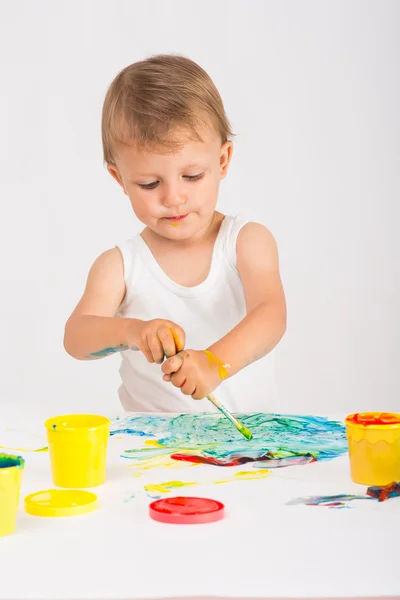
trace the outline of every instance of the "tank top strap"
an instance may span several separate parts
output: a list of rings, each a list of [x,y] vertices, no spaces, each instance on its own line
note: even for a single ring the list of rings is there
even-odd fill
[[[240,215],[234,216],[226,216],[225,218],[227,221],[223,233],[221,241],[221,250],[225,258],[233,269],[236,270],[237,254],[236,249],[237,239],[242,227],[248,223],[249,221]]]

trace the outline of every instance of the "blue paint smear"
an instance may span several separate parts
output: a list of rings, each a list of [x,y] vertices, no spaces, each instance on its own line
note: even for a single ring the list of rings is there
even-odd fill
[[[374,499],[365,495],[360,495],[338,494],[339,495],[323,496],[316,496],[304,497],[296,498],[288,502],[287,505],[323,506],[329,508],[349,508],[348,503],[354,500],[370,500]]]
[[[97,357],[105,357],[111,354],[118,353],[123,351],[128,350],[128,346],[120,345],[116,347],[109,347],[99,351],[90,353],[90,356]]]
[[[317,460],[330,460],[347,452],[347,441],[344,423],[336,421],[331,421],[324,417],[257,413],[238,415],[239,420],[254,433],[252,441],[244,440],[242,436],[230,422],[218,413],[201,413],[197,414],[184,414],[177,416],[130,415],[111,424],[111,435],[126,434],[157,439],[160,445],[175,452],[179,450],[196,450],[197,455],[223,458],[236,455],[255,459],[269,452],[274,459],[311,455]],[[138,453],[135,452],[135,460],[139,459]]]
[[[297,505],[301,504],[309,506],[324,506],[330,508],[349,508],[348,503],[354,500],[376,500],[379,502],[385,501],[392,498],[400,496],[400,482],[393,482],[385,486],[370,486],[367,490],[367,495],[361,495],[341,494],[329,496],[313,496],[296,498],[286,503],[289,505]]]
[[[144,432],[140,430],[136,430],[132,428],[128,427],[127,428],[114,431],[110,431],[111,436],[119,434],[126,434],[143,437],[145,436],[148,437],[153,437],[155,436],[150,436]]]

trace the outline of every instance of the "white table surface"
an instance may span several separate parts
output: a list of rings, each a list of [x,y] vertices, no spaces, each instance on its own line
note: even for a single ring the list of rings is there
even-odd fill
[[[143,490],[143,483],[175,480],[221,479],[234,468],[177,465],[176,469],[153,469],[139,477],[129,461],[119,456],[129,446],[126,439],[110,438],[108,457],[108,473],[105,485],[91,490],[98,494],[101,507],[95,512],[77,517],[57,518],[40,518],[25,514],[22,500],[28,493],[52,487],[48,453],[22,453],[26,460],[16,534],[0,539],[0,600],[124,600],[172,598],[367,598],[400,597],[400,497],[380,503],[371,501],[354,501],[349,509],[331,509],[319,506],[292,506],[285,504],[296,496],[343,494],[364,494],[367,488],[351,483],[347,455],[331,461],[272,470],[271,476],[264,480],[228,483],[224,485],[209,483],[192,488],[183,488],[172,495],[195,495],[206,496],[225,502],[227,518],[214,524],[181,526],[163,524],[152,521],[148,515],[148,505],[152,501]],[[46,415],[26,415],[22,418],[0,408],[0,446],[2,428],[9,427],[43,435],[43,444],[47,444],[42,423]]]

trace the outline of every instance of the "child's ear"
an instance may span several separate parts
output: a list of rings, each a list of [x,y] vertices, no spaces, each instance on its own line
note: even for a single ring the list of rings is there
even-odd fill
[[[221,148],[220,157],[220,176],[222,180],[227,174],[228,169],[232,154],[233,150],[233,143],[228,140],[222,144]]]
[[[112,176],[119,184],[122,188],[125,194],[127,195],[127,192],[124,185],[123,181],[116,165],[112,164],[113,163],[108,163],[107,165],[107,169]]]

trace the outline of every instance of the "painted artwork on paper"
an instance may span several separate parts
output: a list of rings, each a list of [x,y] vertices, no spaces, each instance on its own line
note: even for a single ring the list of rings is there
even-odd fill
[[[142,461],[154,457],[167,455],[176,460],[220,466],[235,466],[253,462],[264,463],[266,468],[273,468],[335,458],[348,450],[344,425],[337,421],[331,421],[324,417],[287,415],[256,413],[240,416],[241,421],[253,432],[253,439],[249,441],[244,439],[228,420],[217,414],[207,413],[173,416],[131,415],[113,422],[110,435],[126,434],[150,439],[155,442],[149,447],[138,449],[127,449],[122,456],[138,461]]]
[[[217,477],[215,470],[210,470],[215,477],[202,482],[219,484],[242,480],[262,479],[269,476],[270,470],[332,459],[348,451],[344,425],[337,421],[331,421],[323,417],[256,413],[240,415],[241,422],[252,431],[253,439],[248,442],[222,415],[210,413],[197,414],[184,414],[177,416],[129,415],[112,423],[111,436],[135,439],[135,447],[124,449],[121,456],[130,460],[135,467],[135,475],[139,476],[145,471],[159,467],[177,469],[187,466],[207,465],[211,467],[246,467],[246,471],[241,470],[224,477]],[[149,497],[156,498],[174,491],[178,488],[196,486],[197,481],[172,479],[166,481],[144,484],[144,490]],[[140,447],[136,445],[141,440]]]

